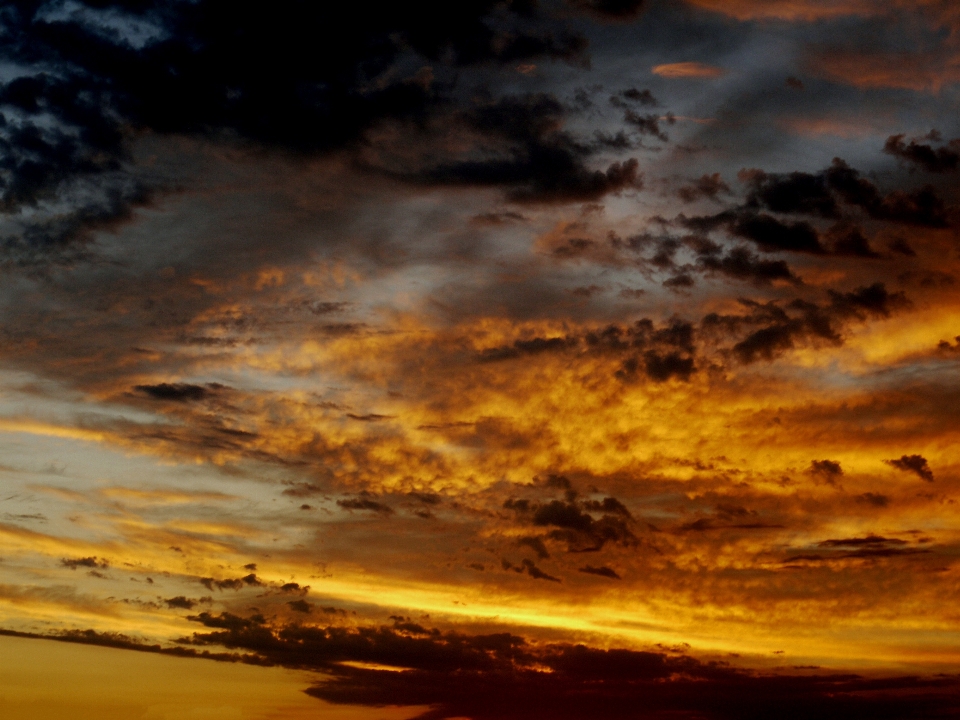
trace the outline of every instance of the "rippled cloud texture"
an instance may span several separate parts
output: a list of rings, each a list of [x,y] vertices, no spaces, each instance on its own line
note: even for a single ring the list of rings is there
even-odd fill
[[[949,0],[593,0],[363,4],[207,0],[15,1],[0,8],[0,643],[30,648],[37,678],[48,661],[84,673],[84,652],[136,656],[141,675],[173,678],[177,667],[212,667],[173,704],[136,706],[145,717],[185,717],[217,700],[222,717],[476,718],[955,718],[960,704],[960,508],[960,191],[960,8]],[[31,708],[86,708],[97,718],[128,696],[115,678],[99,677],[95,696],[64,687],[38,690]],[[236,690],[229,669],[264,681],[255,702]]]

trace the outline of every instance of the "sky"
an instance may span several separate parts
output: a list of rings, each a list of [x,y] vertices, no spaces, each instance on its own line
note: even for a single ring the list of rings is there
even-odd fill
[[[209,0],[7,0],[0,10],[0,700],[12,717],[393,720],[694,720],[958,718],[960,713],[960,239],[960,6],[951,0],[495,0],[354,4]]]

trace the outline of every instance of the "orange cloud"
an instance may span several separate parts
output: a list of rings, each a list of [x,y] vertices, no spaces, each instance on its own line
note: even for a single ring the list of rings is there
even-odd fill
[[[827,136],[832,136],[844,138],[863,138],[876,132],[869,123],[861,119],[813,118],[793,117],[795,118],[784,118],[778,121],[778,125],[790,132],[798,135],[810,137]]]
[[[896,54],[862,53],[846,51],[831,51],[808,59],[808,71],[831,80],[845,83],[861,88],[894,88],[937,93],[945,86],[960,82],[960,54],[936,53],[904,53]]]
[[[792,21],[810,21],[854,14],[875,14],[877,4],[868,0],[686,0],[690,4],[711,11],[725,14],[741,20],[766,19],[774,19]]]
[[[680,62],[678,63],[663,64],[652,67],[652,72],[657,75],[667,78],[714,78],[719,77],[725,74],[726,70],[720,67],[708,65],[698,62]]]
[[[778,20],[808,22],[852,15],[868,17],[885,15],[897,11],[918,12],[940,25],[951,25],[955,27],[960,17],[960,10],[952,0],[891,0],[882,3],[871,0],[686,0],[688,4],[707,10],[725,14],[740,20]]]
[[[927,23],[931,29],[946,32],[939,50],[931,52],[890,53],[831,50],[810,57],[807,64],[811,73],[832,80],[864,88],[895,88],[937,93],[946,85],[960,82],[960,4],[946,0],[896,0],[881,3],[868,0],[686,0],[692,5],[742,20],[779,20],[795,22],[809,22],[846,16],[887,18],[890,23],[900,22],[899,14],[906,13]]]

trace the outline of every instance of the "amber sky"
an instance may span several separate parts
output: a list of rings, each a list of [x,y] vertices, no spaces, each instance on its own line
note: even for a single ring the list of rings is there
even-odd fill
[[[560,0],[365,3],[211,0],[7,0],[0,10],[0,700],[9,718],[251,718],[562,720],[958,717],[960,702],[960,191],[960,5],[953,0]]]

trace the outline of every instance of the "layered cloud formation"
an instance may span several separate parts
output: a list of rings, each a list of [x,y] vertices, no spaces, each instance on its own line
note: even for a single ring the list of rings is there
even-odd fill
[[[602,717],[955,717],[957,689],[957,511],[960,342],[955,48],[958,16],[949,2],[526,2],[418,3],[390,8],[303,3],[77,2],[14,2],[0,10],[0,173],[2,252],[0,623],[6,635],[308,672],[303,688],[319,702],[369,709],[400,705],[421,718]]]

